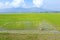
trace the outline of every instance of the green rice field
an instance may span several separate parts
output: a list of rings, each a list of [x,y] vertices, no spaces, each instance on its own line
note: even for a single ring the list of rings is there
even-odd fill
[[[53,25],[56,29],[60,31],[60,13],[5,13],[7,14],[3,13],[5,14],[0,14],[0,31],[4,30],[8,29],[6,30],[33,30],[38,28],[41,23],[45,21]],[[3,33],[5,32],[2,33],[0,32],[0,40],[60,40],[60,34],[27,34],[13,33]]]
[[[3,29],[9,29],[9,30],[11,29],[15,30],[13,29],[19,30],[32,29],[30,30],[38,28],[39,23],[40,23],[44,20],[48,22],[49,23],[50,23],[55,26],[59,31],[60,29],[60,13],[22,13],[18,14],[20,13],[14,13],[16,14],[13,13],[9,14],[11,13],[7,14],[8,13],[4,14],[0,14],[0,28]]]

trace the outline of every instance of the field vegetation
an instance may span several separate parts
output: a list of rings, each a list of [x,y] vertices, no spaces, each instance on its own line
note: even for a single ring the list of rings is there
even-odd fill
[[[60,30],[60,13],[22,13],[18,14],[20,13],[14,13],[16,14],[13,13],[9,14],[11,13],[7,14],[0,14],[0,28],[9,29],[18,29],[16,30],[21,29],[34,29],[38,28],[39,23],[40,23],[44,20],[51,23],[53,25],[59,30]]]

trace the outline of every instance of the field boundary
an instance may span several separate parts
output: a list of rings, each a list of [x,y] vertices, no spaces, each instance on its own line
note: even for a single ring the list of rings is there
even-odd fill
[[[60,32],[54,31],[44,31],[32,30],[4,30],[0,31],[0,33],[15,33],[26,34],[60,34]]]

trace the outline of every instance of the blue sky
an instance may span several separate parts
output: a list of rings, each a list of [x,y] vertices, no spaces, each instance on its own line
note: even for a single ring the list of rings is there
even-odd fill
[[[29,10],[27,9],[31,10],[31,8],[32,8],[36,10],[36,9],[40,9],[41,11],[41,9],[53,11],[60,11],[60,0],[0,0],[0,13],[2,10],[2,12],[7,10],[8,8],[9,12],[11,9],[13,10],[17,9],[15,10],[19,10],[16,8],[18,8],[23,11],[24,10],[20,9],[21,8],[25,9]],[[34,11],[33,9],[32,11]],[[9,9],[10,9],[10,10],[9,10]]]

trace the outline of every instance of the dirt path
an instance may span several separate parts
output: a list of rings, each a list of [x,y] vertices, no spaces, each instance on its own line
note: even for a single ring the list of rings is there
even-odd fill
[[[60,34],[60,32],[52,31],[44,31],[32,30],[4,30],[0,31],[0,33],[15,33],[26,34]]]

